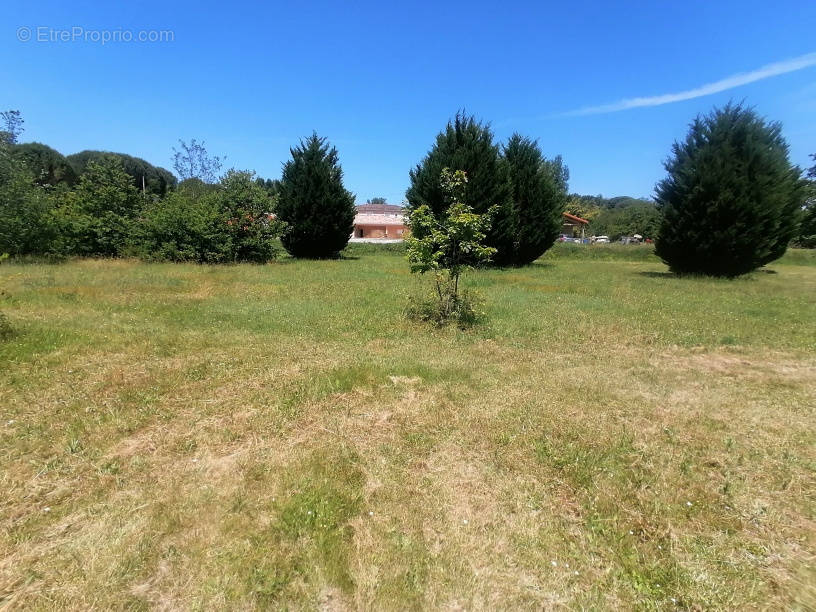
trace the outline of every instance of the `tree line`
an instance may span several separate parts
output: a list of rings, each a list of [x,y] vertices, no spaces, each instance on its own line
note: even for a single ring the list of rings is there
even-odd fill
[[[537,141],[516,133],[503,143],[496,142],[489,125],[460,111],[437,135],[426,156],[409,172],[408,217],[421,208],[438,219],[445,219],[451,201],[442,173],[464,173],[456,202],[477,216],[490,213],[483,240],[493,266],[526,266],[544,253],[559,236],[564,210],[590,219],[593,233],[615,236],[635,232],[656,237],[656,252],[674,271],[734,276],[780,257],[789,244],[816,246],[814,215],[815,165],[806,177],[791,163],[781,127],[741,105],[729,105],[693,120],[685,140],[675,143],[654,200],[570,195],[568,189],[569,170],[560,156],[545,157]],[[251,171],[232,169],[222,172],[224,158],[209,154],[202,141],[181,142],[172,152],[175,174],[131,155],[88,150],[65,157],[43,143],[19,143],[24,121],[17,110],[0,114],[6,129],[0,133],[0,253],[19,255],[140,256],[144,259],[209,263],[269,261],[283,248],[296,257],[335,257],[348,243],[355,215],[354,196],[345,189],[338,151],[316,133],[294,146],[279,179],[261,178]]]
[[[0,252],[16,256],[136,256],[147,260],[208,263],[265,262],[275,258],[283,245],[293,256],[316,257],[332,256],[344,248],[352,231],[355,211],[353,195],[344,189],[337,151],[315,134],[291,149],[292,158],[285,164],[281,180],[260,178],[251,171],[231,169],[221,173],[223,158],[209,154],[204,143],[192,140],[173,149],[175,174],[133,156],[102,151],[86,151],[66,157],[44,143],[18,143],[23,121],[15,110],[2,114],[7,129],[0,132]]]

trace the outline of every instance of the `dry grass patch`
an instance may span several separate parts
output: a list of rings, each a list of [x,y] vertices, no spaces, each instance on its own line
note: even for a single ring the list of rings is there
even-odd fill
[[[388,282],[401,260],[392,255],[361,256],[360,260],[214,268],[85,261],[56,266],[2,266],[2,303],[19,332],[0,347],[0,487],[0,605],[10,609],[99,608],[513,609],[524,608],[712,609],[816,607],[814,564],[816,488],[816,363],[812,297],[816,268],[785,264],[777,274],[730,282],[666,278],[649,262],[552,261],[523,270],[472,275],[492,313],[488,326],[467,333],[419,328],[400,319],[402,289]]]

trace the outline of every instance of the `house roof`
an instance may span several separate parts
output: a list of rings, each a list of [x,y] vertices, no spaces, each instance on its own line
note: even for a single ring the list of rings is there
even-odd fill
[[[405,220],[402,214],[363,214],[359,213],[355,216],[354,225],[374,225],[381,226],[385,225],[390,226],[401,226],[405,225]]]
[[[367,214],[403,214],[404,210],[403,206],[388,204],[362,204],[356,206],[357,212]]]
[[[572,221],[583,224],[587,224],[590,222],[587,220],[579,217],[566,212],[562,213],[565,218]]]

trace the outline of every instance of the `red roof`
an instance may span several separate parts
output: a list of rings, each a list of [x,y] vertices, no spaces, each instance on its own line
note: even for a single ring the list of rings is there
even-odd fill
[[[566,218],[573,221],[584,224],[588,224],[590,222],[587,220],[579,217],[566,212],[563,213],[563,216]]]

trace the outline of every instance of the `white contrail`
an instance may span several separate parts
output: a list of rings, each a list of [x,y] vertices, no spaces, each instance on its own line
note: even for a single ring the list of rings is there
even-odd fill
[[[736,74],[714,82],[686,91],[655,96],[628,98],[609,104],[583,108],[563,113],[567,115],[584,115],[616,112],[634,108],[656,106],[687,100],[709,95],[775,76],[796,71],[816,65],[816,53],[811,53],[794,58],[766,65],[750,72]]]

